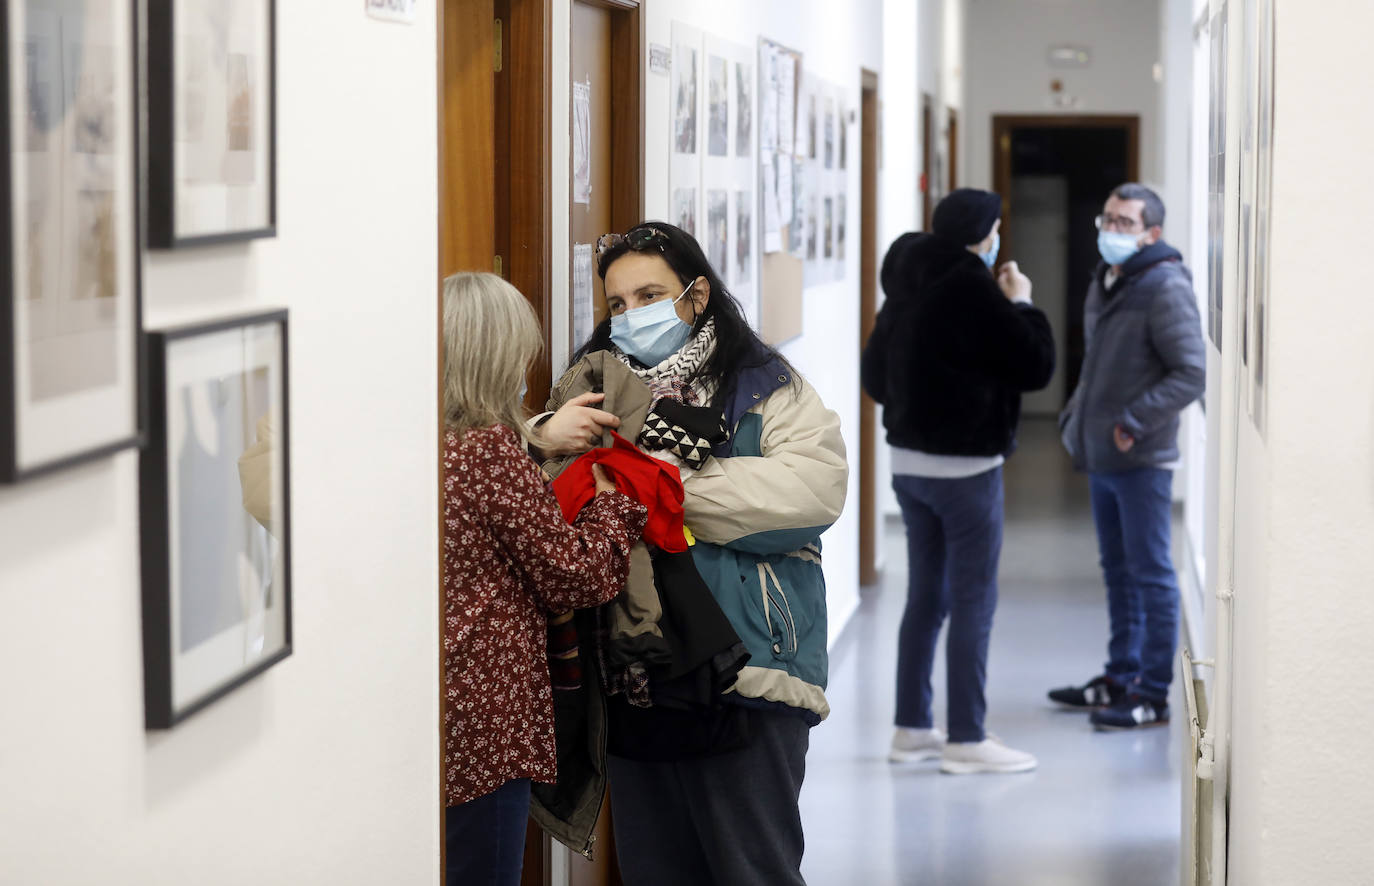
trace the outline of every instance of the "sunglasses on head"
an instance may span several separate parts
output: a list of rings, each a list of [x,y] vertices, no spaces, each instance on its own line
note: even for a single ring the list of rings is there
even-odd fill
[[[625,243],[631,251],[641,251],[656,245],[661,251],[668,238],[666,234],[656,227],[649,226],[631,229],[627,234],[610,233],[602,235],[596,242],[596,249],[598,257]]]

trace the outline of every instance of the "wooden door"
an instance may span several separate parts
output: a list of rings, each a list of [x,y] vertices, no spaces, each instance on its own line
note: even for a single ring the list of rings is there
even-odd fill
[[[861,112],[861,203],[860,256],[861,284],[860,299],[861,347],[866,344],[874,325],[877,307],[878,241],[878,134],[881,130],[879,124],[878,75],[864,69],[862,76]],[[860,441],[860,577],[861,585],[872,585],[880,579],[877,564],[878,535],[881,525],[879,510],[876,467],[878,436],[875,402],[861,390]]]
[[[553,0],[444,0],[440,7],[440,237],[441,277],[462,270],[493,271],[502,275],[530,301],[545,333],[545,350],[530,372],[528,404],[543,404],[550,388],[549,339],[551,292],[549,257],[551,244],[550,151],[551,14]]]
[[[552,294],[551,289],[552,214],[551,177],[552,19],[553,0],[493,0],[501,38],[500,64],[495,79],[496,110],[495,167],[497,242],[503,276],[529,299],[541,324],[545,346],[528,376],[527,407],[541,410],[550,392],[553,370],[551,363]]]
[[[576,0],[572,4],[570,70],[573,87],[569,99],[570,136],[576,138],[578,108],[577,83],[585,86],[590,137],[589,166],[591,188],[584,203],[579,198],[576,149],[569,158],[569,178],[573,193],[570,199],[570,246],[593,245],[604,233],[621,232],[643,220],[643,149],[641,60],[642,24],[638,0]],[[599,324],[607,315],[603,282],[593,273],[594,319]],[[585,342],[570,341],[570,353]],[[570,336],[575,325],[569,320]]]
[[[493,0],[449,0],[442,6],[440,75],[440,238],[441,278],[459,271],[495,270],[496,244],[495,132],[496,126],[494,66],[496,50]]]

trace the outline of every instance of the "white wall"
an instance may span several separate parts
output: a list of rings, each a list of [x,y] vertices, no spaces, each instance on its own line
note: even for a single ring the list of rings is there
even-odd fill
[[[936,131],[937,169],[948,171],[946,107],[961,107],[962,0],[885,0],[883,30],[884,75],[882,84],[884,108],[883,129],[883,176],[880,186],[880,258],[900,234],[921,228],[924,196],[920,190],[920,175],[924,165],[921,120],[922,94],[929,94],[934,100]],[[878,410],[879,438],[877,476],[880,515],[897,516],[900,512],[890,481],[890,453],[881,424],[882,412]],[[888,554],[880,538],[880,567],[886,568]],[[879,305],[885,297],[879,288]],[[966,123],[961,138],[967,139]]]
[[[884,49],[884,0],[868,0],[840,5],[814,0],[768,0],[747,4],[718,0],[665,0],[645,5],[645,42],[670,46],[674,20],[723,39],[756,49],[760,35],[803,52],[803,69],[827,81],[846,87],[846,108],[859,109],[861,67],[882,73]],[[781,349],[815,387],[827,405],[839,413],[851,460],[849,500],[842,518],[824,537],[832,642],[858,603],[858,365],[859,358],[858,249],[850,249],[844,279],[805,290],[802,336]],[[650,73],[646,75],[645,132],[645,206],[648,219],[669,216],[670,78]],[[568,132],[566,103],[561,99],[568,94],[566,51],[570,18],[570,2],[555,3],[553,157],[566,157]],[[566,313],[568,253],[565,213],[554,212],[554,255],[555,341],[567,338],[560,328]],[[848,227],[852,243],[859,243],[859,162],[849,163]],[[565,162],[553,163],[553,205],[568,205],[569,188]],[[909,128],[910,108],[890,100],[885,106],[884,127]],[[555,367],[565,365],[566,353],[554,353]],[[888,166],[905,163],[907,158],[887,156]],[[859,136],[857,122],[850,130],[851,139]]]
[[[1361,0],[1333,0],[1320,4],[1278,0],[1274,185],[1268,446],[1243,420],[1238,486],[1258,490],[1257,513],[1238,527],[1235,611],[1235,684],[1230,845],[1231,883],[1260,886],[1269,884],[1366,882],[1374,865],[1374,847],[1365,832],[1374,815],[1374,761],[1363,751],[1374,728],[1374,707],[1358,701],[1360,676],[1374,669],[1374,594],[1370,594],[1374,562],[1374,469],[1374,364],[1368,356],[1367,330],[1374,327],[1374,302],[1350,295],[1364,290],[1361,264],[1332,260],[1328,229],[1333,213],[1374,200],[1365,146],[1374,138],[1374,119],[1349,112],[1349,99],[1329,83],[1359,80],[1368,66],[1367,32],[1374,26],[1374,8]]]
[[[879,263],[890,245],[901,234],[920,228],[922,215],[919,187],[920,153],[920,100],[921,6],[930,4],[931,0],[885,0],[883,27],[883,74],[880,84],[882,107],[882,123],[879,254]],[[876,474],[879,512],[878,529],[878,567],[886,571],[893,556],[900,556],[901,551],[888,551],[882,517],[898,514],[899,510],[890,482],[890,453],[882,423],[882,408],[878,406],[876,424],[878,436]],[[878,305],[886,298],[879,284]]]
[[[1165,238],[1183,253],[1187,264],[1205,263],[1206,255],[1193,255],[1191,169],[1192,162],[1191,143],[1194,77],[1207,77],[1207,70],[1194,72],[1193,0],[1159,0],[1159,56],[1163,80],[1156,91],[1159,99],[1157,190],[1167,206]]]
[[[169,733],[145,734],[143,724],[136,453],[0,491],[0,703],[0,884],[45,884],[438,883],[438,788],[436,362],[436,31],[432,6],[415,27],[378,23],[363,17],[363,3],[278,3],[279,236],[274,241],[149,256],[144,279],[148,327],[278,305],[291,309],[291,400],[295,655]]]
[[[1141,177],[1148,182],[1160,177],[1157,134],[1159,107],[1152,66],[1159,60],[1159,0],[966,0],[965,125],[968,161],[961,176],[970,187],[992,188],[991,118],[996,114],[1058,114],[1051,102],[1050,81],[1062,79],[1066,94],[1081,98],[1082,104],[1071,113],[1106,114],[1138,114],[1141,118]],[[1073,70],[1051,69],[1046,58],[1050,46],[1062,44],[1083,45],[1092,50],[1092,67]]]
[[[1195,289],[1205,326],[1207,281],[1206,125],[1209,66],[1196,67],[1193,29],[1195,0],[1159,0],[1159,16],[1162,83],[1158,91],[1160,176],[1156,187],[1166,206],[1165,238],[1182,252],[1195,277]],[[1206,414],[1198,403],[1184,410],[1180,432],[1181,468],[1175,475],[1175,498],[1185,503],[1184,573],[1180,573],[1188,644],[1195,659],[1209,657],[1212,646],[1207,624],[1207,603],[1205,591]]]

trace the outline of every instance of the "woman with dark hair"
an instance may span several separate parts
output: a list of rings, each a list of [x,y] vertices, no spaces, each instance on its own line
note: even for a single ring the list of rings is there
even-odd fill
[[[759,340],[693,236],[669,224],[651,222],[600,239],[597,251],[610,314],[581,348],[555,394],[566,400],[597,365],[607,380],[605,409],[613,413],[611,380],[628,372],[646,393],[636,415],[623,408],[620,427],[640,449],[679,468],[684,490],[683,507],[694,569],[750,656],[733,685],[706,712],[691,714],[621,704],[619,720],[611,704],[609,773],[616,841],[622,875],[629,884],[761,883],[801,885],[802,830],[798,804],[810,728],[826,717],[827,623],[819,538],[843,510],[848,471],[838,417],[776,351]],[[590,434],[581,449],[602,444]],[[694,638],[685,635],[678,646],[691,647]],[[656,559],[655,581],[664,577]]]

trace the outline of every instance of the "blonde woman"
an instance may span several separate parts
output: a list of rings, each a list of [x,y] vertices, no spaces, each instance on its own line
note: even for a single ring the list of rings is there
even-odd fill
[[[520,400],[525,371],[539,351],[541,338],[534,313],[520,293],[496,275],[467,273],[450,276],[444,284],[444,635],[444,774],[448,883],[519,884],[531,781],[552,783],[556,777],[553,708],[546,644],[546,616],[610,601],[625,584],[630,551],[646,524],[646,508],[620,493],[598,466],[596,496],[569,526],[525,447],[527,430]]]

